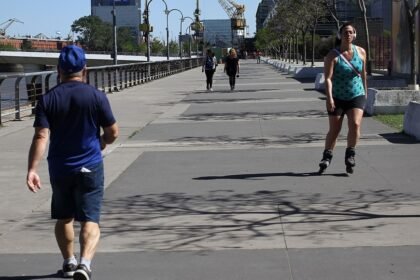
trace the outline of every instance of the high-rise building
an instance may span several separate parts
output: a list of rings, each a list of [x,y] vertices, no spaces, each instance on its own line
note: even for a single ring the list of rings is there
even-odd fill
[[[127,27],[131,29],[133,33],[133,37],[139,39],[139,25],[141,22],[141,0],[91,0],[91,15],[100,17],[104,22],[113,23],[112,11],[115,2],[116,16],[116,23],[117,27]]]
[[[213,19],[211,20],[203,20],[204,30],[204,40],[212,46],[217,47],[231,47],[237,43],[239,35],[242,35],[238,32],[243,32],[243,30],[234,30],[232,33],[231,23],[231,19]],[[231,42],[233,38],[233,43]]]
[[[258,6],[256,14],[256,29],[257,31],[263,28],[264,28],[264,23],[272,12],[272,11],[275,7],[278,0],[261,0],[261,1]]]

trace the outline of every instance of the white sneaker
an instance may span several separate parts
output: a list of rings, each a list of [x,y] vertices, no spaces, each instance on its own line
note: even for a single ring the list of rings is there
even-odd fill
[[[208,90],[213,91],[213,89],[211,88]]]

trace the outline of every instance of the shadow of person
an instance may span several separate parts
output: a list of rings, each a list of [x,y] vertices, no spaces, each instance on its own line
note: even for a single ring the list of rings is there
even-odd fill
[[[222,179],[251,180],[260,180],[264,178],[273,177],[301,177],[324,176],[345,177],[349,176],[345,173],[326,173],[320,174],[317,172],[284,172],[280,173],[264,173],[236,174],[217,176],[208,176],[196,177],[192,180],[218,180]]]
[[[27,280],[46,279],[61,279],[62,277],[60,271],[57,271],[57,272],[53,274],[43,275],[34,275],[16,276],[0,276],[0,280]]]

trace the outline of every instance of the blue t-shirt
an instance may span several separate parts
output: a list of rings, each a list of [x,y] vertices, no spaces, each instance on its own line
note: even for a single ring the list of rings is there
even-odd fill
[[[104,93],[89,85],[82,82],[74,81],[59,84],[40,98],[37,104],[34,127],[50,128],[50,141],[48,157],[49,172],[51,177],[56,177],[70,174],[75,171],[79,171],[83,167],[87,167],[101,162],[102,158],[100,146],[100,127],[107,127],[113,125],[116,121],[113,115],[108,99]]]

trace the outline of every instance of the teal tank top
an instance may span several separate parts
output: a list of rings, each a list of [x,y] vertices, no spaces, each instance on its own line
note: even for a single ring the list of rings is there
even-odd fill
[[[338,56],[338,60],[334,67],[334,70],[332,82],[332,91],[333,97],[342,100],[350,100],[354,98],[365,94],[365,91],[363,81],[361,77],[355,73],[353,69],[345,62],[341,56]],[[353,57],[350,61],[358,72],[361,73],[363,69],[363,60],[361,59],[355,46],[352,46],[353,52]]]

